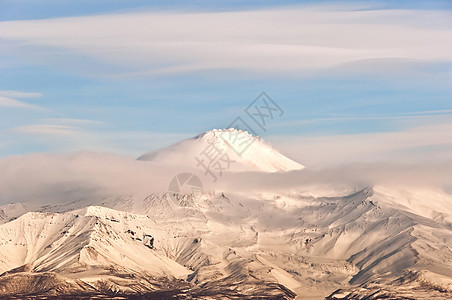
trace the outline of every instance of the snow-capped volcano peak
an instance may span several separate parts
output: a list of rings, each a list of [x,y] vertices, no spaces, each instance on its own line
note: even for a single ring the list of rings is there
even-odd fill
[[[256,137],[244,130],[240,130],[232,128],[227,129],[214,129],[197,135],[194,139],[201,140],[208,145],[212,145],[221,151],[227,153],[231,150],[240,156],[246,151],[248,146],[255,142],[262,143],[261,147],[269,147],[263,140],[258,137]]]
[[[245,130],[241,130],[233,128],[229,128],[227,129],[213,129],[209,131],[207,131],[196,136],[195,138],[199,139],[203,139],[209,142],[215,142],[224,141],[225,137],[225,134],[242,135],[243,139],[244,138],[255,141],[260,139],[259,138],[254,136]]]
[[[164,164],[196,166],[197,162],[202,158],[210,159],[213,157],[222,158],[223,162],[227,159],[230,164],[229,170],[234,171],[252,171],[275,172],[297,170],[303,169],[302,165],[286,157],[274,149],[267,143],[260,138],[254,136],[246,131],[231,128],[227,129],[214,129],[200,134],[192,138],[184,140],[159,151],[146,153],[138,159],[145,160]]]

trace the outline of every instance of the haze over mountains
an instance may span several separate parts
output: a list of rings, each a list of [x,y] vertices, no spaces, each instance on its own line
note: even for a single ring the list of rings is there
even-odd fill
[[[6,158],[0,161],[0,204],[0,246],[0,296],[55,295],[146,295],[151,298],[208,299],[321,299],[325,297],[332,299],[447,299],[452,298],[452,198],[450,192],[450,165],[434,166],[400,166],[362,165],[323,170],[310,169],[284,156],[262,140],[240,131],[250,144],[240,156],[222,135],[239,133],[230,129],[210,131],[155,152],[145,154],[138,160],[102,153],[81,153],[69,155],[39,154]],[[214,182],[197,163],[196,158],[213,145],[231,160],[230,166]],[[195,174],[202,181],[203,191],[201,195],[167,192],[171,178],[183,172]]]

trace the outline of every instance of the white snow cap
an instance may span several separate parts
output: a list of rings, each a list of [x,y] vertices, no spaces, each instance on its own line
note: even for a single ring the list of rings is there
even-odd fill
[[[286,157],[274,149],[267,143],[260,138],[252,135],[244,130],[230,128],[228,129],[214,129],[200,134],[192,138],[181,141],[166,148],[154,152],[149,152],[141,156],[138,160],[152,161],[158,163],[180,165],[193,167],[197,166],[199,160],[203,160],[208,164],[209,158],[213,157],[220,152],[223,158],[222,163],[227,164],[227,158],[231,161],[229,171],[236,171],[284,172],[303,169],[304,166]]]

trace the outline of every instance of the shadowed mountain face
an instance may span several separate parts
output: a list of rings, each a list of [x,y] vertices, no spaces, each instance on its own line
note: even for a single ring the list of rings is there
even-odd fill
[[[327,299],[447,299],[452,292],[452,196],[438,189],[413,188],[409,190],[397,187],[371,186],[350,192],[348,188],[311,187],[310,195],[292,190],[286,192],[263,185],[259,191],[228,188],[195,195],[189,192],[150,193],[143,196],[118,194],[110,197],[85,196],[83,200],[50,204],[44,202],[32,211],[27,206],[18,204],[0,207],[0,296],[7,297],[43,296],[48,297],[72,296],[87,297],[142,296],[151,299],[289,299],[298,298]],[[244,167],[263,162],[265,172],[281,171],[295,166],[273,149],[266,148],[257,140],[252,144],[264,150],[238,162]],[[154,163],[162,164],[183,153],[183,142],[151,157]],[[187,141],[189,148],[198,143],[220,143],[214,130]],[[270,169],[277,161],[281,161],[281,168]]]

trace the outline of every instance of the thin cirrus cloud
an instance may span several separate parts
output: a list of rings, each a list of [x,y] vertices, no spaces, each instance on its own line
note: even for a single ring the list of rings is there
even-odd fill
[[[0,90],[0,95],[1,97],[18,98],[32,98],[41,97],[42,95],[41,93],[35,92],[27,92],[11,90]]]
[[[413,164],[424,164],[448,162],[452,156],[452,123],[449,118],[432,121],[421,125],[409,126],[402,130],[391,132],[382,132],[355,134],[330,135],[315,137],[280,136],[270,138],[279,148],[290,157],[306,165],[323,167],[327,166],[357,162],[393,162]]]
[[[41,109],[41,107],[36,105],[29,104],[25,102],[15,99],[7,97],[0,96],[0,107],[10,107],[15,108],[34,109]]]
[[[41,124],[39,125],[32,125],[22,126],[11,129],[11,131],[19,133],[35,134],[56,135],[70,136],[80,133],[77,127],[61,125],[49,124]]]
[[[439,110],[432,110],[412,112],[403,112],[395,114],[386,114],[356,115],[346,115],[342,116],[338,115],[334,116],[328,116],[320,118],[310,118],[299,120],[285,122],[281,122],[278,124],[270,126],[268,127],[288,127],[296,125],[303,125],[312,123],[316,123],[332,121],[356,121],[379,120],[398,120],[415,121],[413,120],[428,122],[429,119],[443,117],[445,116],[448,117],[452,116],[452,109],[443,109]]]
[[[42,120],[53,124],[59,124],[63,125],[63,124],[67,125],[80,126],[103,125],[104,123],[100,121],[85,119],[65,118],[49,118]]]
[[[147,131],[125,131],[111,130],[111,128],[104,128],[105,123],[93,120],[64,118],[49,118],[40,120],[45,123],[28,125],[11,128],[0,133],[20,145],[25,142],[32,146],[37,144],[40,145],[47,145],[48,151],[60,153],[83,151],[110,152],[125,155],[131,157],[137,157],[146,152],[152,149],[156,149],[168,145],[168,140],[178,140],[188,137],[183,134],[177,134],[159,133]],[[23,139],[26,135],[27,139]]]
[[[452,62],[452,30],[449,11],[403,10],[353,10],[346,7],[311,6],[267,10],[193,13],[189,12],[152,12],[22,21],[0,22],[0,37],[8,42],[9,51],[19,51],[20,55],[34,56],[19,50],[25,44],[40,49],[39,59],[44,59],[48,52],[49,59],[58,48],[64,56],[67,51],[92,58],[98,61],[123,67],[123,75],[133,76],[166,73],[175,73],[214,69],[232,69],[252,71],[300,73],[335,67],[350,63],[371,60],[399,60],[417,62]]]
[[[37,105],[30,104],[26,102],[16,99],[28,98],[32,98],[41,97],[42,95],[41,93],[31,92],[26,92],[11,90],[0,90],[0,107],[7,107],[16,108],[29,109],[42,110],[43,108]]]

